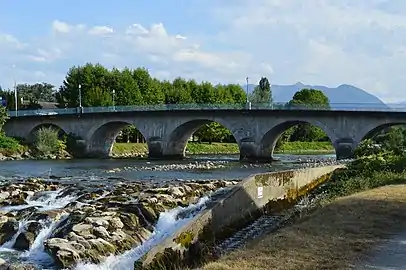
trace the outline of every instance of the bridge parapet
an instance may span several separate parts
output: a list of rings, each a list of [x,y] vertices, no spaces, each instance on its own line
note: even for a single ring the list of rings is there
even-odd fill
[[[158,111],[173,111],[196,110],[206,110],[210,111],[215,110],[294,110],[337,111],[359,111],[402,112],[406,112],[406,106],[403,104],[391,104],[387,105],[380,103],[330,103],[330,107],[321,106],[317,104],[304,104],[296,105],[278,102],[276,103],[251,103],[251,106],[247,107],[246,103],[236,104],[166,104],[144,105],[118,106],[69,108],[48,109],[28,110],[8,111],[9,117],[39,116],[50,115],[83,114],[123,112],[135,112]]]

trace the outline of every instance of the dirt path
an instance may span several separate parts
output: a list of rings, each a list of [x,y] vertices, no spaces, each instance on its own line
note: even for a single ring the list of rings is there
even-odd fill
[[[292,225],[250,243],[245,248],[233,252],[223,257],[216,262],[206,265],[203,269],[273,269],[277,270],[304,269],[406,269],[406,265],[401,268],[389,268],[399,265],[405,265],[406,257],[406,243],[398,240],[406,240],[406,222],[406,185],[393,185],[371,190],[350,196],[338,199]]]

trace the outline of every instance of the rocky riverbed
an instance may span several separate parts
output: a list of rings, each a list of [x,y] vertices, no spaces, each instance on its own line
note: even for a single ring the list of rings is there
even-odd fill
[[[9,182],[3,182],[0,186],[0,257],[5,260],[0,262],[0,267],[18,266],[22,269],[50,269],[73,268],[79,263],[102,263],[108,257],[117,256],[140,246],[157,233],[156,228],[160,218],[166,213],[172,211],[174,220],[186,218],[202,208],[207,200],[202,202],[202,198],[215,195],[231,186],[236,185],[238,181],[213,180],[209,181],[175,181],[168,183],[125,182],[116,180],[114,184],[108,185],[80,185],[80,183],[70,184],[31,178],[25,180]],[[181,209],[174,212],[173,209]]]

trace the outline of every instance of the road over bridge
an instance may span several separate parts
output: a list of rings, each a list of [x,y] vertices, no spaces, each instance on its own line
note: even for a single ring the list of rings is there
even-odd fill
[[[146,139],[149,149],[149,157],[166,159],[173,158],[183,158],[188,140],[195,131],[203,125],[212,122],[217,122],[230,130],[238,143],[242,160],[263,161],[270,160],[278,138],[287,129],[300,123],[309,123],[322,129],[330,139],[333,144],[338,159],[351,157],[354,149],[365,138],[388,126],[402,124],[406,124],[406,112],[393,110],[375,111],[371,109],[367,110],[359,110],[291,109],[259,108],[255,109],[202,107],[183,109],[124,107],[110,108],[79,108],[35,111],[19,111],[17,116],[10,111],[10,118],[4,126],[4,130],[7,135],[24,139],[30,141],[37,130],[43,126],[56,126],[68,134],[75,135],[82,146],[82,156],[103,158],[111,155],[112,147],[118,133],[128,125],[134,125]]]

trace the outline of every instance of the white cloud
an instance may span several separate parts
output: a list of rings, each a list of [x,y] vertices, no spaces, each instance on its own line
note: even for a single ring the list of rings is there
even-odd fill
[[[145,66],[155,75],[161,78],[172,79],[178,76],[220,82],[244,83],[247,75],[253,83],[263,76],[269,77],[272,84],[292,84],[298,81],[310,84],[321,84],[335,86],[346,83],[361,87],[388,101],[403,99],[403,90],[406,56],[406,4],[401,1],[375,0],[305,0],[257,0],[253,1],[231,0],[218,1],[208,0],[198,2],[196,10],[213,29],[208,31],[188,20],[189,32],[179,32],[167,29],[176,29],[176,25],[168,25],[153,21],[151,25],[142,25],[136,22],[128,26],[94,25],[82,23],[70,23],[57,20],[50,22],[50,34],[36,37],[16,37],[11,33],[0,33],[0,82],[4,85],[10,85],[10,74],[14,72],[21,81],[50,80],[51,84],[60,84],[69,67],[88,62],[99,62],[109,67],[132,67]],[[16,64],[17,68],[12,72],[11,65]]]
[[[114,30],[113,29],[113,28],[106,26],[96,26],[92,28],[91,28],[88,33],[92,35],[105,35],[112,34]]]
[[[52,27],[55,32],[65,33],[67,33],[69,32],[71,27],[67,24],[67,23],[56,20],[54,22],[53,20]]]

